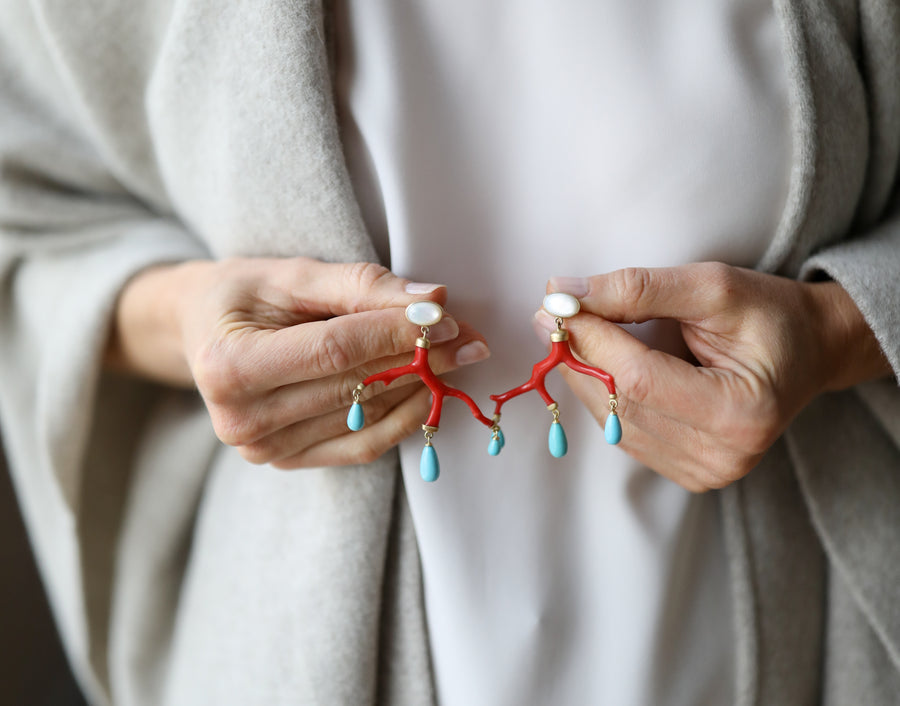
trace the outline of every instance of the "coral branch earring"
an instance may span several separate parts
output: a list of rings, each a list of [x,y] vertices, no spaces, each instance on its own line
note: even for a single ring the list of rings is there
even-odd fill
[[[555,293],[546,296],[542,307],[556,318],[557,329],[550,334],[551,348],[549,355],[534,365],[530,379],[521,385],[501,394],[489,396],[495,403],[494,415],[490,419],[485,416],[470,396],[441,381],[431,369],[428,358],[431,343],[428,337],[430,327],[440,322],[443,317],[443,309],[436,302],[420,301],[409,305],[406,310],[406,319],[420,328],[422,334],[415,340],[415,353],[412,362],[370,376],[357,385],[353,392],[353,402],[347,417],[347,425],[351,431],[360,431],[365,425],[365,417],[361,402],[362,393],[367,386],[377,382],[389,385],[400,377],[410,374],[418,376],[432,394],[431,412],[422,426],[425,442],[420,461],[420,474],[424,481],[436,481],[440,473],[440,464],[432,440],[439,427],[444,397],[456,397],[466,403],[476,420],[490,428],[491,435],[487,453],[497,456],[505,445],[505,439],[499,424],[502,406],[511,399],[533,390],[538,392],[552,416],[548,437],[548,445],[551,455],[558,458],[567,454],[568,442],[560,420],[559,406],[546,390],[545,381],[547,374],[562,363],[576,372],[602,380],[609,393],[609,413],[605,425],[605,438],[609,444],[618,444],[622,437],[622,429],[617,413],[618,401],[613,377],[602,369],[587,364],[576,359],[570,348],[568,331],[563,328],[564,320],[576,315],[580,309],[579,301],[566,293]]]
[[[560,415],[558,405],[545,388],[545,378],[550,371],[562,364],[579,373],[591,376],[602,381],[609,392],[609,413],[603,432],[608,443],[617,444],[621,440],[622,431],[616,410],[618,401],[613,377],[602,369],[583,363],[575,358],[569,345],[569,332],[563,328],[564,320],[576,315],[580,309],[580,302],[569,294],[555,293],[545,296],[542,307],[556,318],[557,329],[550,334],[551,348],[549,355],[534,366],[529,380],[521,385],[501,394],[489,396],[496,403],[493,419],[495,426],[499,421],[503,404],[516,397],[532,390],[537,391],[553,416],[548,436],[548,445],[551,455],[558,457],[564,456],[568,449],[567,439],[559,419]],[[495,445],[493,437],[488,452],[496,456],[503,444]]]
[[[436,303],[429,301],[420,301],[409,305],[406,310],[406,319],[421,328],[421,336],[416,339],[414,359],[411,363],[369,376],[357,386],[353,393],[353,402],[347,420],[348,427],[355,432],[362,429],[365,422],[360,400],[361,394],[366,386],[379,381],[388,385],[403,375],[410,374],[417,375],[432,393],[432,404],[429,416],[422,426],[425,437],[425,444],[420,461],[420,476],[428,482],[437,480],[440,470],[437,454],[431,441],[438,429],[445,396],[455,397],[466,403],[477,420],[492,429],[496,426],[494,421],[484,416],[474,401],[466,394],[442,382],[431,369],[428,360],[428,354],[431,344],[428,338],[429,328],[437,324],[443,317],[443,309]]]

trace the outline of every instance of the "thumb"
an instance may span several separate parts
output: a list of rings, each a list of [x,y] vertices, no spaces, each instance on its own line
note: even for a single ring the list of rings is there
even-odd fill
[[[394,307],[404,307],[413,302],[427,299],[443,305],[446,301],[446,289],[444,285],[414,282],[396,275],[385,267],[372,263],[327,263],[307,258],[292,258],[278,261],[273,283],[291,294],[299,311],[319,317],[344,315]]]
[[[641,323],[651,319],[665,318],[688,322],[696,322],[720,313],[727,307],[739,269],[719,263],[697,263],[677,267],[659,268],[627,268],[588,278],[553,277],[549,280],[548,290],[568,293],[581,300],[582,310],[618,323]]]

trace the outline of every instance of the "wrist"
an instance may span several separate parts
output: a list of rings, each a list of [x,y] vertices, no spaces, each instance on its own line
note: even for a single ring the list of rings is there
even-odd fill
[[[835,281],[807,284],[813,300],[815,312],[813,320],[821,335],[823,359],[823,391],[834,391],[846,389],[863,382],[887,376],[892,370],[872,330],[853,300],[843,287]]]
[[[177,387],[193,387],[193,378],[185,357],[182,330],[182,316],[185,302],[192,298],[192,288],[198,279],[199,271],[211,264],[204,261],[187,262],[152,266],[138,273],[127,282],[119,296],[105,361],[109,368]]]

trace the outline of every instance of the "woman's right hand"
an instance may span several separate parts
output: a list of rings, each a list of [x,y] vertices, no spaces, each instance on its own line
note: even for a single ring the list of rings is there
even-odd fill
[[[408,362],[420,331],[405,319],[404,309],[410,302],[427,299],[443,304],[447,295],[443,286],[412,283],[370,263],[328,264],[304,258],[278,259],[241,258],[222,261],[198,261],[155,267],[141,272],[125,286],[119,300],[107,360],[110,365],[158,381],[181,386],[196,385],[206,403],[217,435],[253,463],[267,463],[285,469],[371,462],[419,428],[430,407],[428,391],[412,375],[399,379],[387,388],[376,382],[362,394],[367,426],[359,432],[350,432],[345,423],[354,388],[367,376]],[[468,326],[446,317],[430,331],[432,368],[439,374],[489,356],[483,337]]]

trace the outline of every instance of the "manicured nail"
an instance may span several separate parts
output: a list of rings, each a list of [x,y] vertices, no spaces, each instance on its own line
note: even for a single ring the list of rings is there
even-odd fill
[[[582,297],[588,294],[590,284],[588,278],[564,277],[551,277],[549,281],[550,288],[555,292],[561,292],[569,294],[576,297]]]
[[[459,328],[457,322],[451,318],[444,318],[437,324],[430,328],[428,338],[434,343],[446,342],[455,339],[459,334]]]
[[[428,294],[443,286],[439,284],[410,282],[406,284],[405,289],[406,293],[411,294]]]
[[[557,330],[556,319],[542,308],[534,316],[533,320],[535,325],[546,331],[553,332]]]
[[[465,365],[470,364],[484,360],[490,356],[490,352],[487,346],[482,341],[473,341],[459,348],[456,354],[456,363],[459,365]]]

